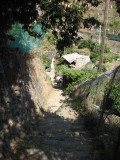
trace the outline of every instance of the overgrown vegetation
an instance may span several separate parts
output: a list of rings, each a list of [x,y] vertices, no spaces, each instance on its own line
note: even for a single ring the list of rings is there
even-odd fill
[[[112,89],[111,91],[110,98],[112,103],[112,107],[115,111],[116,109],[120,114],[120,83],[116,82],[115,82],[113,86],[112,85]]]
[[[85,28],[89,28],[90,29],[94,26],[96,28],[98,28],[101,24],[98,19],[95,18],[97,17],[87,17],[89,18],[85,18],[83,23]]]
[[[77,45],[74,46],[72,45],[69,47],[64,48],[64,51],[57,51],[57,56],[60,57],[63,55],[70,54],[71,53],[75,53],[75,52],[79,54],[86,55],[90,55],[90,50],[87,48],[79,49]],[[79,40],[79,42],[80,42],[80,41]]]
[[[100,77],[91,82],[89,80],[88,84],[87,82],[80,86],[79,91],[79,93],[77,97],[75,97],[75,104],[73,107],[85,117],[85,120],[87,124],[88,130],[91,131],[92,137],[94,133],[97,138],[97,143],[100,145],[99,150],[101,146],[100,144],[102,144],[103,152],[105,157],[109,159],[114,159],[118,160],[119,159],[120,135],[120,130],[119,126],[120,122],[119,116],[120,118],[120,86],[119,82],[120,78],[119,73],[120,66],[118,66],[111,74],[107,74]],[[83,90],[87,91],[86,90],[86,88],[89,88],[89,95],[88,93],[86,97]],[[110,153],[109,155],[108,157],[108,153]]]
[[[112,32],[116,34],[119,33],[120,27],[120,22],[119,17],[114,17],[113,21],[110,23],[110,25]]]
[[[79,40],[79,42],[77,42],[77,45],[69,47],[64,48],[64,51],[60,52],[62,51],[58,51],[58,55],[63,56],[61,55],[77,52],[78,54],[89,55],[90,55],[90,58],[93,63],[97,63],[95,62],[99,61],[100,51],[101,46],[98,43],[98,42],[91,39],[87,39],[89,40]],[[105,50],[104,63],[109,62],[111,62],[115,60],[115,61],[119,58],[119,54],[112,54],[112,51],[111,53],[110,49],[106,43],[105,45]]]
[[[97,7],[101,0],[81,0],[77,1],[57,0],[37,0],[33,1],[29,0],[20,0],[22,1],[14,0],[9,1],[5,0],[1,0],[0,11],[1,24],[0,27],[0,33],[1,41],[11,38],[8,36],[6,36],[7,31],[11,26],[13,24],[17,23],[23,24],[27,36],[28,32],[34,36],[40,36],[33,33],[33,28],[29,26],[36,20],[39,25],[41,22],[47,32],[47,33],[43,43],[43,48],[44,52],[56,50],[55,44],[61,56],[64,52],[66,53],[74,50],[70,46],[76,42],[76,37],[81,23],[83,23],[84,13],[88,10],[88,6],[92,6]],[[4,63],[6,58],[8,62],[5,65],[5,72],[8,78],[7,83],[5,84],[9,85],[9,82],[14,79],[15,84],[19,83],[19,90],[17,91],[12,83],[10,83],[10,89],[5,87],[6,89],[4,93],[4,86],[2,86],[2,98],[3,108],[1,111],[1,125],[5,132],[1,134],[1,139],[5,140],[2,143],[4,154],[4,158],[9,159],[17,159],[21,158],[21,151],[19,154],[20,157],[15,157],[15,156],[19,150],[14,150],[14,140],[18,140],[19,134],[17,133],[21,133],[22,138],[26,132],[26,123],[31,122],[31,116],[34,117],[33,113],[36,109],[35,105],[31,98],[29,91],[24,84],[27,85],[30,79],[28,71],[30,71],[27,67],[27,58],[21,55],[21,59],[18,58],[19,56],[15,53],[15,57],[11,52],[8,56],[6,53],[10,53],[5,50],[5,54],[1,49],[1,56]],[[58,67],[57,73],[63,74],[64,78],[64,90],[66,94],[70,94],[74,91],[75,86],[81,83],[87,79],[95,79],[98,75],[97,70],[85,68],[83,71],[69,69],[66,65],[62,65]],[[88,48],[91,53],[91,60],[94,62],[98,61],[98,59],[100,52],[100,48],[97,42],[93,42],[92,40],[84,41],[84,40],[80,42],[79,48],[77,48],[76,53],[80,49]],[[120,90],[120,86],[118,83],[114,83],[110,96],[112,103],[113,108],[120,112],[120,96],[119,92]],[[50,60],[47,56],[43,54],[43,63],[45,64],[45,68],[49,70],[50,68]],[[105,51],[106,55],[104,60],[105,62],[110,61],[114,58],[109,56],[110,51],[106,45]],[[38,87],[38,91],[40,94],[40,87],[38,83],[33,83],[33,87]],[[119,0],[116,0],[117,4],[117,11],[119,12],[120,5]],[[92,27],[89,20],[88,23],[83,25]],[[119,25],[117,21],[113,25],[114,28]],[[38,11],[41,10],[42,14],[38,16]],[[15,69],[20,71],[14,74]],[[7,67],[11,72],[6,72]],[[13,65],[11,62],[12,58],[14,61]],[[18,38],[22,36],[20,32]],[[11,122],[11,118],[15,123]],[[27,118],[24,121],[23,117]],[[9,58],[10,54],[13,56]],[[18,104],[22,105],[17,107]],[[19,65],[21,67],[15,67]],[[39,104],[39,100],[38,102],[35,104]],[[28,125],[28,129],[31,124]],[[35,41],[34,37],[32,40]],[[6,115],[8,112],[9,116]],[[8,94],[10,90],[10,95]],[[21,97],[21,102],[19,101]],[[22,112],[24,113],[22,117]],[[22,127],[24,129],[22,132]],[[28,42],[28,39],[25,40]],[[23,93],[23,95],[20,94]]]
[[[56,47],[56,39],[54,35],[52,34],[52,30],[48,30],[50,29],[46,30],[46,33],[44,38],[42,42],[41,48],[40,49],[42,54],[46,54],[48,52],[55,52],[56,53],[57,52]]]
[[[64,81],[63,85],[65,94],[70,95],[74,90],[76,86],[77,85],[83,82],[88,79],[95,79],[98,75],[98,74],[95,69],[92,69],[86,68],[80,71],[81,70],[72,69],[67,67],[69,66],[66,65],[61,65],[57,67],[57,71],[56,75],[61,74],[64,76]]]
[[[81,70],[79,70],[68,68],[68,64],[61,58],[59,58],[59,61],[56,68],[57,68],[57,72],[56,75],[60,74],[64,75],[64,81],[63,85],[65,93],[66,94],[70,95],[72,93],[76,86],[77,85],[83,82],[88,79],[92,79],[96,78],[99,74],[97,73],[96,69],[90,69],[86,68],[80,71]],[[87,40],[80,40],[78,47],[79,48],[73,46],[64,49],[64,54],[72,53],[75,52],[80,53],[81,51],[82,50],[87,48],[88,53],[88,55],[90,50],[90,55],[91,61],[95,63],[97,68],[97,62],[99,61],[100,51],[100,47],[98,43],[99,42],[94,41],[91,39]],[[117,60],[118,57],[119,59],[119,55],[117,54],[113,55],[106,43],[105,46],[105,54],[104,59],[103,70],[101,71],[105,72],[106,70],[106,62],[110,62],[110,63]]]
[[[81,49],[86,48],[90,49],[90,57],[92,62],[95,62],[99,60],[100,52],[100,48],[101,48],[97,41],[96,42],[91,39],[87,40],[81,40],[79,45],[78,48]],[[108,53],[106,54],[110,53],[111,53],[111,52],[108,46],[107,45],[106,43],[105,45],[105,51],[104,49],[105,54]]]
[[[45,67],[46,70],[49,71],[50,71],[51,67],[51,60],[48,56],[44,54],[42,58],[43,58],[43,63]]]

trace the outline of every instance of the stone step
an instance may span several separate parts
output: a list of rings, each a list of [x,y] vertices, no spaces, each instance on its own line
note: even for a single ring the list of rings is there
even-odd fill
[[[46,150],[45,151],[41,149],[28,149],[27,152],[27,156],[29,160],[34,160],[32,159],[39,160],[86,160],[90,159],[90,152],[82,151],[67,152],[57,151],[53,151],[52,149]]]
[[[86,143],[87,142],[83,140],[79,140],[69,139],[68,140],[62,139],[44,139],[40,138],[40,139],[36,137],[37,138],[33,138],[32,140],[30,139],[27,143],[28,146],[32,146],[34,145],[41,148],[41,147],[45,148],[44,147],[46,148],[48,146],[54,148],[61,148],[64,152],[64,150],[67,151],[71,150],[71,151],[75,149],[76,150],[89,150],[90,148],[90,146]]]
[[[51,125],[55,125],[62,126],[63,125],[64,127],[64,125],[68,126],[68,125],[72,127],[79,127],[84,126],[84,123],[83,122],[77,123],[73,123],[69,121],[64,121],[60,119],[54,119],[56,120],[52,119],[54,120],[47,120],[43,121],[39,122],[41,121],[34,123],[36,122],[32,123],[33,128],[34,127],[39,127],[40,125],[40,127],[44,126],[48,125],[47,126]]]
[[[76,141],[81,141],[81,140],[85,142],[86,140],[86,138],[84,134],[82,133],[76,132],[72,133],[74,132],[69,132],[63,133],[65,132],[60,133],[62,132],[57,132],[57,137],[56,135],[56,131],[54,134],[53,132],[51,133],[49,132],[45,134],[43,133],[44,134],[38,133],[35,132],[35,133],[28,136],[28,138],[32,140],[33,139],[47,139],[56,140],[54,139],[59,140],[70,141],[72,138]]]
[[[83,125],[84,124],[76,124],[74,123],[72,124],[69,122],[53,121],[50,121],[41,123],[33,124],[32,123],[33,128],[37,129],[35,128],[39,129],[40,128],[46,128],[50,127],[51,128],[52,126],[53,129],[57,127],[58,128],[70,128],[70,130],[78,130],[85,129]]]

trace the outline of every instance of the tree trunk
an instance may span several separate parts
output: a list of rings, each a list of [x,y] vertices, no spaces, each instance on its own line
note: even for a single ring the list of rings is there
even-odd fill
[[[104,55],[104,47],[105,43],[106,31],[107,26],[108,12],[109,4],[109,0],[106,0],[105,7],[104,20],[104,26],[103,31],[102,44],[101,49],[100,58],[98,70],[100,73],[102,70],[103,63]]]

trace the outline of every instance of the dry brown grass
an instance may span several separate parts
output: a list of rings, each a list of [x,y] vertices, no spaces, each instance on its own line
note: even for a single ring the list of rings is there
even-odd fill
[[[107,62],[106,65],[106,69],[109,70],[115,69],[116,67],[120,65],[120,61],[115,61],[117,62],[111,62],[113,63]]]

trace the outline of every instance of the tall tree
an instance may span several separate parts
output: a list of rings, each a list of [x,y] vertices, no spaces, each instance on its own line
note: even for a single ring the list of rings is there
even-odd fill
[[[69,46],[74,42],[75,38],[77,35],[77,31],[79,30],[80,24],[83,20],[83,15],[88,8],[88,4],[96,7],[100,2],[100,0],[76,0],[78,1],[72,0],[43,0],[14,0],[8,0],[10,1],[5,0],[1,0],[0,11],[0,17],[1,21],[0,30],[0,35],[1,39],[5,38],[5,35],[7,30],[13,23],[18,22],[24,24],[24,28],[28,28],[29,24],[30,24],[36,20],[42,23],[45,27],[46,28],[50,28],[53,30],[53,34],[58,38],[57,44],[57,48],[60,50],[64,50],[64,47]],[[42,13],[41,15],[38,19],[38,12],[40,10]],[[36,7],[36,4],[39,8],[39,10]]]
[[[53,32],[54,35],[58,38],[57,45],[57,49],[63,51],[64,49],[64,47],[70,46],[74,41],[77,35],[77,33],[80,27],[80,23],[83,22],[83,16],[85,12],[88,8],[88,5],[93,5],[91,6],[97,7],[98,5],[101,1],[99,0],[77,0],[71,0],[73,1],[65,0],[50,0],[48,3],[48,0],[44,0],[44,2],[41,0],[39,0],[40,7],[43,12],[43,14],[40,20],[47,28],[52,28]]]
[[[2,39],[5,38],[6,32],[10,27],[10,26],[16,22],[22,23],[27,28],[30,23],[31,23],[37,18],[38,14],[36,9],[36,5],[38,1],[39,0],[33,0],[35,1],[29,0],[8,0],[10,1],[5,0],[1,0],[0,9],[0,18],[1,22],[0,27],[0,36]]]

